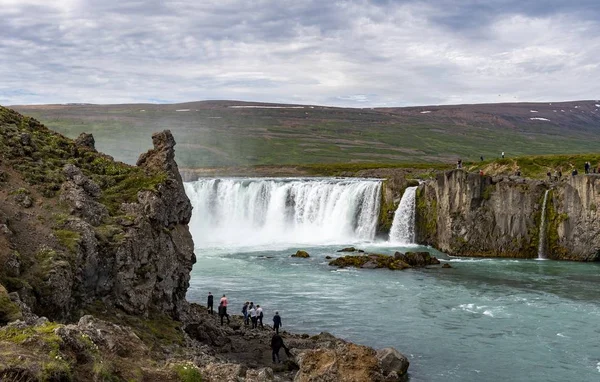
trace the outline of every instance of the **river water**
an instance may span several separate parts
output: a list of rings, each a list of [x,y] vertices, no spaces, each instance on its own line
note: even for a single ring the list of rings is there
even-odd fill
[[[221,244],[215,244],[192,221],[191,228],[196,244],[197,263],[192,271],[188,300],[204,304],[209,290],[215,295],[228,294],[232,313],[240,313],[243,302],[249,299],[263,306],[268,322],[277,309],[283,317],[283,329],[314,334],[324,330],[348,340],[377,348],[392,346],[408,356],[411,363],[409,371],[411,381],[600,381],[600,264],[548,261],[453,258],[424,247],[401,247],[373,240],[349,241],[315,245],[263,242],[250,246],[243,230]],[[402,271],[339,269],[328,266],[325,256],[340,256],[336,251],[349,244],[370,252],[392,254],[397,250],[428,250],[454,268],[413,269]],[[289,257],[298,249],[306,250],[312,257],[303,259]]]

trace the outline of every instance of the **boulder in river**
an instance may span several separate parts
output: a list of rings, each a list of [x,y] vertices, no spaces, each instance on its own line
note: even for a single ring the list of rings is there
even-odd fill
[[[302,250],[298,250],[295,254],[291,255],[291,257],[304,258],[309,258],[310,256],[307,252]]]
[[[393,348],[385,348],[377,351],[377,359],[379,360],[382,371],[388,381],[398,380],[407,373],[408,368],[410,364],[406,356],[399,352]]]
[[[403,254],[397,251],[394,256],[395,259],[404,261],[408,264],[413,267],[424,267],[430,265],[440,264],[439,260],[436,257],[432,256],[427,252],[407,252]]]
[[[356,250],[356,248],[354,247],[347,247],[337,251],[338,252],[355,252]]]
[[[341,257],[331,261],[328,265],[342,267],[350,267],[371,269],[386,268],[392,270],[400,270],[410,268],[410,265],[401,260],[398,260],[391,256],[379,254],[370,254],[368,255],[350,255]]]

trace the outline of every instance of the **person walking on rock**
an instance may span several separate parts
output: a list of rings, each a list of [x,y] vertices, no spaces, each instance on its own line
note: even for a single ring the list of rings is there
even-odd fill
[[[259,306],[261,305],[257,305],[256,314],[257,315],[257,319],[260,324],[261,329],[264,329],[263,322],[263,316],[264,318],[263,309]]]
[[[278,312],[277,310],[275,313],[275,315],[273,318],[273,327],[277,334],[279,334],[279,329],[282,325],[282,322],[281,317]]]
[[[288,348],[285,345],[282,338],[278,333],[274,334],[271,341],[272,357],[273,363],[280,363],[279,350],[283,347],[285,351],[287,356],[290,357],[290,353]]]
[[[249,302],[247,301],[246,301],[242,309],[242,313],[244,317],[244,323],[247,327],[249,323],[248,312]]]
[[[211,293],[211,292],[208,293],[207,304],[207,309],[211,315],[214,314],[213,307],[213,300],[214,302],[213,296]]]
[[[501,155],[502,159],[506,158],[505,157],[505,152],[502,152]]]
[[[590,167],[590,163],[589,162],[585,162],[584,167],[585,174],[589,174]]]
[[[251,302],[250,308],[248,311],[248,315],[249,313],[250,317],[252,324],[252,329],[255,329],[257,326],[257,317],[256,310],[252,304]]]

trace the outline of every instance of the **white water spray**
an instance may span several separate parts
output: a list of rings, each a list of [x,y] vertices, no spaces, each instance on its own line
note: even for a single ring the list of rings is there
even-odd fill
[[[415,241],[415,215],[416,193],[417,187],[407,187],[395,213],[390,233],[390,242],[401,244],[413,244]]]
[[[185,188],[194,208],[193,214],[190,224],[191,231],[197,246],[225,246],[230,247],[287,244],[338,244],[361,241],[370,241],[374,239],[379,210],[381,181],[369,179],[345,179],[323,178],[304,179],[294,178],[226,178],[224,179],[200,179],[196,182],[186,183]]]
[[[544,196],[542,206],[541,219],[539,231],[538,259],[543,260],[541,259],[546,259],[544,248],[545,248],[546,230],[545,228],[546,224],[546,211],[547,199],[549,191],[550,190],[546,190]]]

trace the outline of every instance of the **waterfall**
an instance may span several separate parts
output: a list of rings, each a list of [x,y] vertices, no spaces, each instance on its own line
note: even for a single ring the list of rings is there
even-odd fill
[[[544,248],[545,249],[546,228],[545,230],[546,222],[546,211],[547,199],[549,191],[550,190],[546,190],[544,196],[542,206],[541,219],[539,231],[538,259],[546,259]]]
[[[390,233],[390,242],[402,244],[411,244],[415,242],[415,215],[416,193],[417,187],[407,187],[395,213]]]
[[[374,239],[379,210],[381,182],[373,179],[301,178],[225,178],[221,179],[200,179],[194,182],[185,183],[186,192],[194,208],[190,227],[196,246],[221,246],[225,247],[282,244],[338,244],[361,241],[369,241]]]

